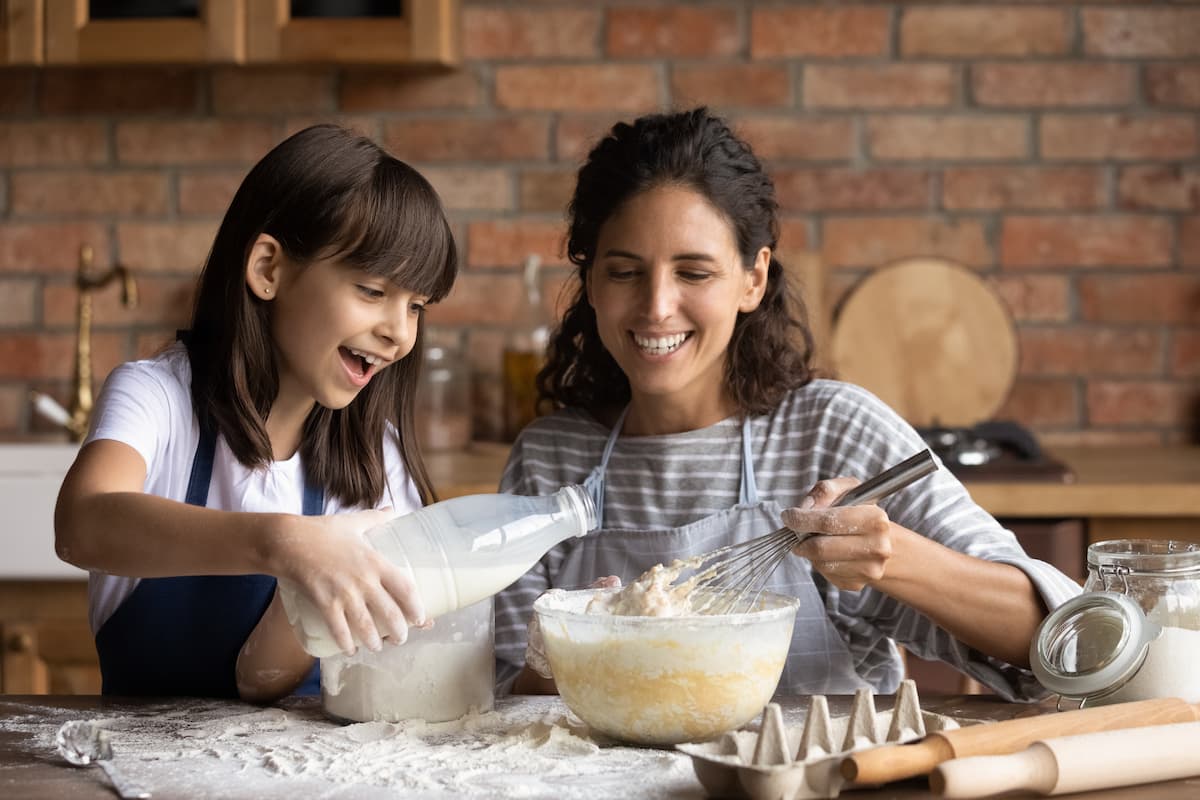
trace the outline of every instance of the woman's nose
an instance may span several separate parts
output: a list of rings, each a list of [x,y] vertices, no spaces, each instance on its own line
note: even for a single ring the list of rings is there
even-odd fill
[[[646,283],[643,301],[646,315],[651,319],[656,320],[667,319],[673,314],[678,300],[677,292],[673,282],[664,277],[654,276]]]

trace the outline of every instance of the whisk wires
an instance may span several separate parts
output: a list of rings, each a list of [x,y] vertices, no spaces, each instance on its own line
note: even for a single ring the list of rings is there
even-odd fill
[[[742,542],[724,546],[692,560],[697,565],[695,574],[677,588],[688,595],[694,612],[709,615],[745,613],[755,608],[768,580],[790,551],[816,533],[799,533],[787,527],[781,527],[771,533]],[[938,468],[930,451],[924,450],[855,487],[833,503],[835,507],[870,503],[901,489]]]

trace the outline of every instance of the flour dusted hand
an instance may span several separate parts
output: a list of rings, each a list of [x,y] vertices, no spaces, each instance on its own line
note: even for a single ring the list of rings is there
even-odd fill
[[[814,569],[840,589],[856,591],[883,577],[892,554],[891,524],[886,512],[874,505],[830,507],[837,499],[862,482],[855,478],[844,477],[819,481],[797,507],[785,509],[782,514],[783,523],[799,534],[818,533],[792,549],[793,554],[809,559]]]
[[[542,677],[548,679],[554,678],[544,650],[544,640],[536,613],[531,619],[527,628],[527,638],[525,655],[526,665]],[[596,579],[588,588],[597,589],[617,588],[621,586],[621,579],[617,576],[610,575]]]
[[[389,509],[360,511],[325,516],[295,517],[291,526],[277,540],[278,553],[275,558],[279,577],[296,585],[320,611],[334,641],[343,652],[353,652],[359,642],[373,651],[380,651],[384,639],[396,644],[405,642],[410,625],[425,625],[425,610],[411,577],[377,552],[364,537],[365,532],[393,518],[395,514]]]

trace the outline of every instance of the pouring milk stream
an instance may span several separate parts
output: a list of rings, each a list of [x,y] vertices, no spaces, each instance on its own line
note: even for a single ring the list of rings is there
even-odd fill
[[[526,496],[507,494],[469,495],[446,500],[392,520],[368,531],[365,536],[376,550],[409,573],[423,601],[427,616],[432,618],[473,604],[506,588],[535,564],[547,551],[568,538],[582,536],[596,528],[598,522],[591,497],[580,485],[567,485],[551,496]],[[296,584],[281,578],[278,585],[285,610],[303,648],[311,655],[323,658],[341,653],[317,607]]]

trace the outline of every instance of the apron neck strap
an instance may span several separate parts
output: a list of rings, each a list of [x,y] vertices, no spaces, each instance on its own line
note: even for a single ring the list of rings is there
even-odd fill
[[[200,437],[192,465],[185,497],[185,503],[202,507],[206,506],[210,487],[216,447],[217,435],[215,428],[205,419],[199,419]],[[302,515],[313,516],[321,515],[324,510],[324,496],[322,487],[313,482],[305,469],[302,502]]]
[[[755,505],[758,501],[758,496],[753,463],[751,418],[747,415],[743,417],[742,428],[742,459],[739,492],[739,505]],[[592,483],[596,490],[593,494],[593,499],[599,514],[602,514],[604,495],[604,481],[609,461],[624,424],[629,408],[628,404],[616,420],[605,444],[601,460],[594,473]]]
[[[747,414],[743,417],[742,430],[742,467],[739,494],[739,504],[744,505],[753,505],[758,503],[758,496],[753,465],[751,417]]]

